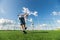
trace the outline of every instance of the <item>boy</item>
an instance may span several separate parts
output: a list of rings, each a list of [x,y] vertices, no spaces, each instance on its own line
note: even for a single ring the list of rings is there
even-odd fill
[[[24,14],[19,15],[18,14],[21,25],[22,29],[25,34],[28,32],[24,31],[27,29],[26,24],[26,20],[28,16],[28,14],[26,13]]]

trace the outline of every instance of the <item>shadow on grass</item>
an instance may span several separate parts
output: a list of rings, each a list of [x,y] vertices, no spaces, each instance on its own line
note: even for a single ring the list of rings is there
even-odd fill
[[[48,32],[42,31],[44,32],[31,32],[34,33],[50,33]]]

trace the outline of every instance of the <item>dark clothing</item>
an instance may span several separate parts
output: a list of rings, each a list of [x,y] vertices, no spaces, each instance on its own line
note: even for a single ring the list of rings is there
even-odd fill
[[[20,18],[19,19],[21,23],[21,25],[25,25],[25,21],[24,17],[22,17]]]

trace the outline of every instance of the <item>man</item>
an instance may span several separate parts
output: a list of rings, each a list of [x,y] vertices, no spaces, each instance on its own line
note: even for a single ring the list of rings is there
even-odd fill
[[[19,18],[21,25],[22,29],[25,34],[28,32],[24,31],[27,29],[26,24],[26,20],[28,16],[28,14],[27,13],[18,15],[19,17]]]

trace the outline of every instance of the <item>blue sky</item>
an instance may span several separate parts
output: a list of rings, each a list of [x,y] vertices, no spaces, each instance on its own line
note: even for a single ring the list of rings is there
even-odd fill
[[[42,24],[48,24],[54,26],[58,25],[60,22],[60,12],[59,14],[60,10],[60,0],[0,0],[0,18],[12,19],[13,20],[17,21],[18,17],[17,15],[21,13],[22,13],[22,8],[25,7],[32,11],[37,11],[38,12],[38,16],[37,17],[33,16],[34,15],[29,16],[29,19],[31,17],[33,20],[35,25]],[[58,20],[59,20],[59,23],[55,22]],[[56,15],[54,15],[55,13],[53,12],[56,12]],[[59,24],[59,26],[60,26],[60,25]]]

